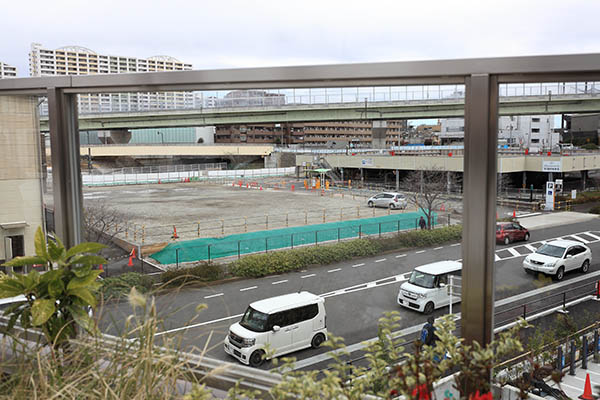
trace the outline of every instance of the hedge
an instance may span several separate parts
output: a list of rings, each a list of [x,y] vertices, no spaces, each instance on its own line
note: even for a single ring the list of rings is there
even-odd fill
[[[577,194],[577,198],[573,200],[573,204],[579,204],[591,202],[596,202],[600,201],[600,191],[590,191],[588,192],[578,192]]]
[[[164,284],[181,286],[180,285],[191,282],[207,282],[221,279],[225,277],[225,269],[223,265],[219,264],[204,262],[198,262],[195,266],[187,268],[173,269],[165,272],[161,274],[161,280]]]
[[[388,238],[380,238],[358,239],[331,244],[306,247],[245,256],[226,265],[203,262],[197,263],[194,267],[177,269],[168,271],[161,275],[162,282],[166,284],[177,285],[193,282],[206,282],[221,279],[228,276],[256,278],[272,274],[276,274],[300,270],[313,265],[324,265],[360,257],[372,256],[385,251],[414,247],[424,247],[437,245],[452,241],[460,240],[462,236],[462,227],[458,225],[436,229],[403,232]]]
[[[130,272],[118,276],[105,278],[102,282],[99,292],[103,295],[104,299],[117,298],[126,296],[134,286],[140,293],[145,293],[151,290],[153,281],[149,276],[134,272]]]

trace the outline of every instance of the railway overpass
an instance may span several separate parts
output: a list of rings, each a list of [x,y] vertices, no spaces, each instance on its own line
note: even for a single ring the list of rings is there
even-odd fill
[[[131,129],[175,127],[230,125],[240,124],[356,120],[446,118],[464,116],[464,98],[449,99],[386,101],[314,104],[293,104],[273,106],[251,107],[213,108],[126,112],[111,112],[79,115],[79,129],[83,131],[90,130]],[[600,109],[600,94],[594,91],[590,93],[555,95],[551,93],[540,96],[500,96],[499,115],[534,115],[596,112]],[[40,116],[40,127],[41,131],[48,131],[48,116]]]

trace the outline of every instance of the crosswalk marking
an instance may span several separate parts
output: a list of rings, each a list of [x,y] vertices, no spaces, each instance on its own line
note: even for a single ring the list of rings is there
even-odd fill
[[[600,236],[598,236],[589,232],[585,232],[586,235],[594,238],[595,240],[600,241]]]
[[[513,248],[507,248],[506,250],[510,252],[512,255],[516,257],[521,256],[521,254]]]
[[[534,246],[527,244],[523,246],[525,247],[529,250],[533,252],[535,252],[537,250]]]
[[[498,261],[502,259],[496,254],[495,255],[495,261]]]
[[[571,237],[576,239],[576,240],[580,241],[585,244],[590,243],[590,240],[587,240],[582,238],[578,236],[573,234],[574,235],[570,235]]]

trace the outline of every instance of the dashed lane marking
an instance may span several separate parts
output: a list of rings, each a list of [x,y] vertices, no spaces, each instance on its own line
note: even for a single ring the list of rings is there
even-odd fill
[[[301,276],[301,279],[303,279],[311,277],[316,276],[316,274],[311,274],[307,275]]]
[[[275,285],[284,283],[288,282],[287,278],[286,280],[282,280],[274,282],[272,282],[272,285]]]
[[[352,265],[352,268],[355,268],[360,267],[365,265],[364,263],[360,263],[358,264]]]
[[[375,263],[377,263],[381,262],[386,261],[386,258],[382,259],[375,260]]]
[[[442,245],[441,247],[437,247],[432,250],[439,250],[444,248]]]
[[[460,243],[454,243],[456,244],[451,244],[450,247],[460,246],[462,244]]]
[[[423,253],[427,250],[419,250],[421,251],[416,251],[415,254],[418,254]]]
[[[160,336],[165,334],[172,333],[180,331],[198,327],[215,323],[225,321],[231,319],[238,318],[244,315],[245,314],[237,314],[235,315],[229,316],[221,318],[214,320],[204,322],[191,325],[173,329],[161,332],[156,333],[154,336]]]
[[[341,268],[337,268],[335,269],[329,270],[326,272],[331,273],[336,272],[341,270]]]
[[[239,290],[241,292],[255,289],[258,287],[256,286],[251,286],[253,287],[243,288]]]
[[[225,294],[223,293],[218,293],[216,294],[204,296],[204,299],[206,299],[222,296]]]
[[[395,258],[401,258],[406,256],[406,254],[403,254],[395,256]]]

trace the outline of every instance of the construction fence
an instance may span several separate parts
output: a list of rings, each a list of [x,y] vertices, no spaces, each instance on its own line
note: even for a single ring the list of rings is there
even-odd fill
[[[177,264],[185,262],[208,261],[226,257],[240,257],[246,254],[267,252],[273,250],[340,241],[345,239],[362,238],[409,230],[419,229],[419,218],[425,214],[417,212],[413,212],[370,218],[280,229],[229,235],[222,238],[203,238],[194,240],[171,243],[160,251],[150,256],[161,264]],[[432,218],[432,226],[443,224],[450,224],[450,214],[440,215],[436,213]]]

